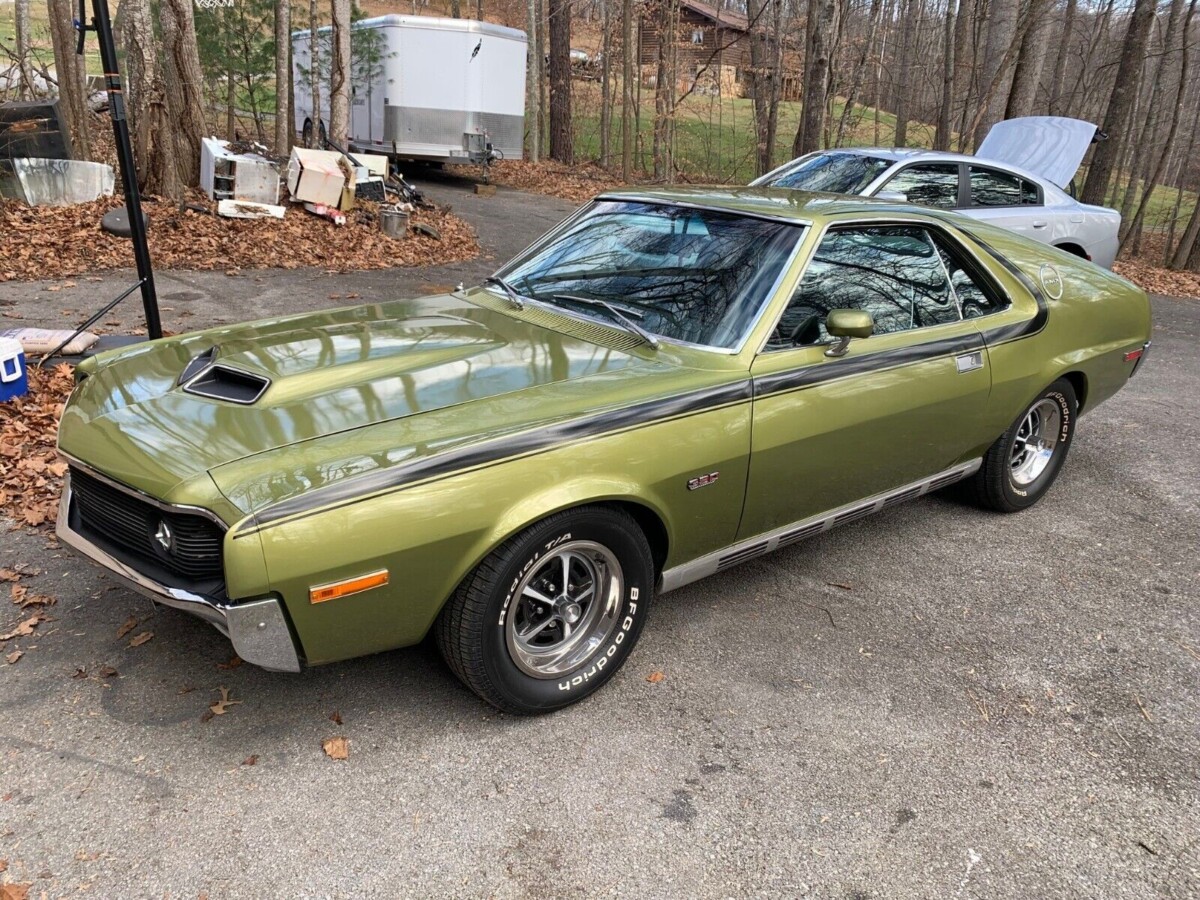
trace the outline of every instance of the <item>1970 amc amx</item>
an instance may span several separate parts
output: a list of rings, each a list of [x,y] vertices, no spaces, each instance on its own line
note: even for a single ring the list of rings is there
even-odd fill
[[[485,282],[447,295],[370,304],[172,337],[87,360],[62,418],[59,445],[70,466],[58,527],[61,539],[158,602],[197,614],[225,632],[246,662],[286,671],[417,643],[432,629],[449,666],[476,694],[506,711],[540,713],[580,700],[609,679],[631,653],[655,595],[949,484],[986,508],[1013,513],[1034,504],[1054,482],[1070,447],[1079,415],[1112,395],[1136,372],[1150,343],[1150,309],[1144,292],[1081,259],[976,221],[906,205],[767,189],[709,189],[605,194],[582,209]]]

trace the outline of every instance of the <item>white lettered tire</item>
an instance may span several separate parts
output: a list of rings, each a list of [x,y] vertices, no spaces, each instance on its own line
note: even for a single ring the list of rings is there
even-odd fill
[[[653,592],[655,573],[649,544],[632,516],[609,506],[589,506],[558,513],[512,537],[490,554],[461,584],[440,614],[435,630],[439,648],[453,672],[480,697],[506,712],[525,714],[547,713],[583,699],[609,680],[624,663],[641,633]]]

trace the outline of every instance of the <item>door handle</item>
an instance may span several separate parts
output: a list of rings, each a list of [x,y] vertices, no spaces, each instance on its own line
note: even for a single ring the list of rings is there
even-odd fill
[[[1031,224],[1034,229],[1041,229],[1047,227],[1047,222],[1043,221],[1035,221]]]

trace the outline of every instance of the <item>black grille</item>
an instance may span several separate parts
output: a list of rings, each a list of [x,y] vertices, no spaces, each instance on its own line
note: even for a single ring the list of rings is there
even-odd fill
[[[167,511],[116,488],[76,468],[71,468],[71,483],[75,501],[72,513],[78,520],[77,525],[90,537],[114,549],[120,558],[134,557],[189,582],[209,582],[223,580],[222,552],[223,532],[215,523],[202,515]],[[171,539],[169,550],[163,548],[155,536],[164,522],[170,530]]]

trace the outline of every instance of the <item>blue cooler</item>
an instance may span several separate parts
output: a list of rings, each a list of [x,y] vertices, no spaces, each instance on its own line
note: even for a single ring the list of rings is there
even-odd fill
[[[8,337],[0,337],[0,402],[10,400],[25,394],[28,389],[28,383],[24,351],[20,340]]]

